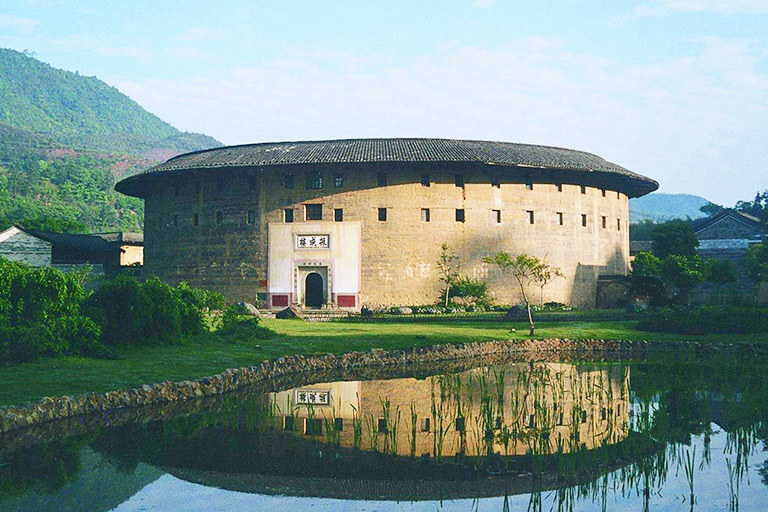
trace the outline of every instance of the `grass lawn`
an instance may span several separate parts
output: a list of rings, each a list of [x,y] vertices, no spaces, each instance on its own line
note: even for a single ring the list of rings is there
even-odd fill
[[[122,348],[119,360],[102,360],[78,357],[54,358],[0,368],[0,405],[18,404],[46,396],[108,391],[168,380],[185,380],[218,373],[228,368],[248,366],[283,355],[302,353],[338,353],[367,350],[371,348],[398,349],[417,346],[490,340],[527,338],[527,327],[525,323],[443,321],[411,323],[367,323],[335,322],[325,323],[264,319],[260,324],[278,333],[269,340],[253,340],[215,334],[207,334],[173,344]],[[594,322],[542,322],[537,325],[537,338],[591,338],[662,341],[694,340],[713,343],[768,342],[765,335],[739,336],[689,336],[642,332],[633,329],[635,322],[630,321]]]

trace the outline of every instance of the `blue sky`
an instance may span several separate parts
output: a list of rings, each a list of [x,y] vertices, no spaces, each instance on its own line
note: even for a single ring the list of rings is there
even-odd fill
[[[0,46],[29,51],[52,66],[100,77],[179,129],[207,133],[228,144],[266,141],[360,137],[417,136],[499,140],[569,147],[593,152],[620,165],[657,179],[665,192],[691,192],[728,205],[768,186],[768,0],[685,0],[508,2],[485,0],[355,2],[325,1],[120,2],[108,0],[96,3],[37,0],[0,0]]]

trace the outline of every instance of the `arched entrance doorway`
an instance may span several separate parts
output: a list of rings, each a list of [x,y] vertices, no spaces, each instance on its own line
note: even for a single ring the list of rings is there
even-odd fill
[[[322,276],[316,272],[311,272],[306,276],[304,290],[304,306],[308,308],[320,308],[325,304],[324,291],[324,285]]]

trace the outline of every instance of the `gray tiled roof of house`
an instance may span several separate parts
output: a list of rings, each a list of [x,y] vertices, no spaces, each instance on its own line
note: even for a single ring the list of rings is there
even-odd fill
[[[418,138],[396,138],[392,139],[359,139],[266,143],[231,146],[200,151],[180,155],[120,182],[116,189],[130,189],[129,183],[143,176],[175,171],[198,169],[279,166],[283,165],[398,162],[460,162],[507,166],[572,170],[576,171],[608,173],[643,182],[644,194],[658,187],[655,181],[630,171],[590,153],[562,148],[503,142]]]

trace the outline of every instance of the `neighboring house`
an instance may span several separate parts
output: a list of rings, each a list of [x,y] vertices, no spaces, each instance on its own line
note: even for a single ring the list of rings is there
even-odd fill
[[[91,269],[91,277],[97,277],[112,274],[122,266],[131,266],[142,263],[143,243],[140,235],[117,233],[85,234],[61,234],[29,229],[14,225],[0,233],[0,256],[12,261],[19,261],[37,267],[52,267],[66,271],[75,270],[88,265]]]
[[[702,258],[713,258],[723,260],[738,261],[744,256],[749,246],[759,243],[767,237],[766,227],[756,217],[731,209],[725,209],[716,216],[693,222],[693,229],[699,241],[698,252]]]

